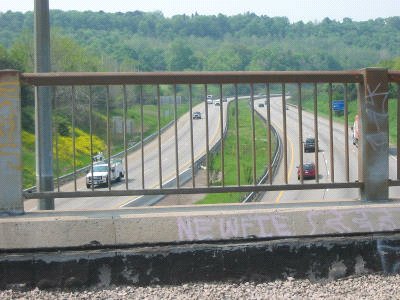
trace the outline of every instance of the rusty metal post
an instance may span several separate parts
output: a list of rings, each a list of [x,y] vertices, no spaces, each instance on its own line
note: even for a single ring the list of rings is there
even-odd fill
[[[366,201],[388,201],[388,195],[389,163],[388,156],[389,152],[388,107],[388,70],[380,68],[368,68],[363,70],[364,80],[359,89],[359,100],[358,109],[360,124],[359,161],[359,178],[363,185],[361,189],[361,200]]]
[[[23,214],[22,179],[22,153],[21,130],[21,106],[20,91],[19,72],[12,70],[0,71],[0,170],[0,215],[4,214],[8,215],[19,214]]]

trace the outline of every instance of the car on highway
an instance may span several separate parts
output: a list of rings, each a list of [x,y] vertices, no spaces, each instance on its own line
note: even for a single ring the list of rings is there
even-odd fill
[[[221,103],[219,99],[215,99],[217,100],[214,100],[214,103],[216,106],[220,106]]]
[[[316,138],[310,137],[306,139],[304,143],[304,152],[315,152],[315,139]]]
[[[315,165],[313,162],[305,162],[302,167],[297,166],[297,175],[299,181],[302,173],[303,180],[304,179],[315,179],[316,174]]]
[[[213,102],[212,98],[207,98],[207,104],[213,104]]]
[[[228,101],[226,97],[225,96],[222,100],[223,102],[227,102]]]
[[[86,175],[86,188],[91,188],[93,184],[93,186],[99,186],[106,185],[110,184],[115,181],[118,182],[124,177],[125,173],[124,167],[121,159],[112,159],[109,166],[108,162],[99,162],[93,165],[93,169],[90,169]]]
[[[197,112],[193,112],[193,114],[192,118],[195,119],[201,119],[201,112],[195,111]]]
[[[261,107],[265,107],[264,103],[260,103],[259,102],[258,107],[263,108]]]

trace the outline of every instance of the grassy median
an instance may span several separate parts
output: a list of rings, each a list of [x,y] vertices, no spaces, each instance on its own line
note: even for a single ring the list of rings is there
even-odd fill
[[[240,139],[239,143],[240,169],[240,185],[246,185],[253,184],[253,154],[251,116],[251,112],[248,101],[241,100],[238,105],[239,133]],[[238,185],[237,178],[236,139],[236,121],[235,123],[236,113],[235,105],[233,102],[229,105],[228,112],[229,116],[227,134],[224,143],[224,180],[225,186],[234,185]],[[268,164],[268,152],[267,133],[266,126],[262,119],[255,113],[255,138],[256,160],[256,175],[259,179],[264,173]],[[225,193],[221,194],[209,194],[196,204],[233,203],[240,203],[246,193]],[[216,186],[221,186],[221,155],[220,151],[211,156],[210,167],[210,173],[211,185]],[[275,148],[275,141],[273,141],[272,152]]]

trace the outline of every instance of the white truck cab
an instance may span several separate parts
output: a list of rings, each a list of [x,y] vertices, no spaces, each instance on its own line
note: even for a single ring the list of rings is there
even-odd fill
[[[91,188],[92,184],[94,186],[108,185],[109,181],[110,184],[114,181],[118,182],[124,177],[125,173],[123,164],[121,159],[114,159],[110,161],[110,169],[108,166],[108,162],[104,161],[97,163],[93,165],[93,169],[94,170],[90,169],[86,176],[86,184],[87,188]],[[110,175],[110,180],[109,178]]]

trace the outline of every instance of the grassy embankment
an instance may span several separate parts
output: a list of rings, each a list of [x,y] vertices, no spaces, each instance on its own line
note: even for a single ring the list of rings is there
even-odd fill
[[[252,130],[251,125],[251,112],[247,101],[239,101],[239,131],[240,139],[239,143],[240,147],[239,153],[240,157],[240,185],[246,185],[253,184]],[[235,125],[236,111],[234,103],[229,106],[229,120],[226,139],[224,141],[224,165],[225,185],[237,185],[237,171],[236,148],[236,123]],[[262,120],[255,113],[256,151],[256,174],[258,178],[263,174],[268,163],[268,157],[267,134],[266,126]],[[221,194],[209,194],[196,204],[232,203],[237,203],[241,201],[245,193],[225,193]],[[220,175],[221,169],[221,156],[219,151],[212,158],[210,165],[210,178],[220,178],[212,180],[212,185],[216,186],[221,185]],[[272,152],[275,148],[275,142],[272,137]]]

